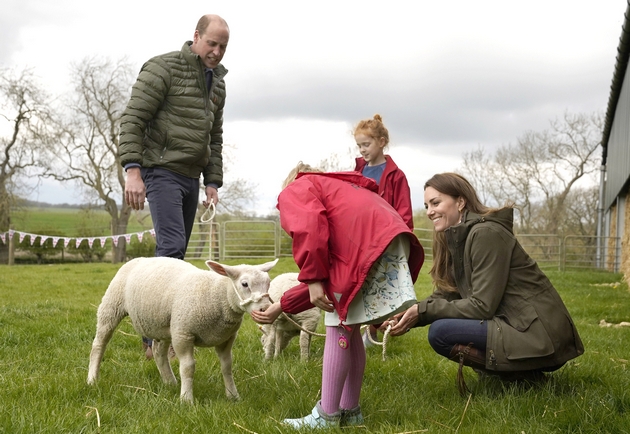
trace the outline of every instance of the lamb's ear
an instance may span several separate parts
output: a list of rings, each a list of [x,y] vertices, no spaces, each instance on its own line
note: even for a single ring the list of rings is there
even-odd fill
[[[257,268],[264,272],[268,272],[270,270],[276,265],[279,260],[279,258],[277,258],[273,261],[258,265]]]
[[[224,265],[214,261],[209,260],[205,262],[207,263],[206,264],[209,268],[210,269],[219,274],[227,277],[228,275]]]

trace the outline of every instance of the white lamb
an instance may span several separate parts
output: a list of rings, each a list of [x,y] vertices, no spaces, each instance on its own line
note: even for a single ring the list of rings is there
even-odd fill
[[[107,288],[97,312],[97,328],[90,355],[88,384],[93,384],[96,380],[104,351],[116,328],[123,318],[128,315],[135,329],[140,335],[153,339],[153,355],[164,383],[178,384],[168,360],[168,349],[171,342],[180,363],[181,391],[181,401],[193,402],[194,347],[214,347],[219,358],[227,397],[234,399],[239,398],[232,374],[232,347],[245,312],[266,309],[270,304],[268,293],[270,279],[267,273],[278,260],[259,265],[247,265],[229,266],[210,261],[205,262],[211,270],[203,270],[181,260],[163,257],[149,258],[136,258],[121,267]]]
[[[261,327],[263,333],[261,340],[265,354],[265,359],[268,360],[279,356],[282,351],[287,347],[291,339],[299,335],[300,337],[300,352],[302,361],[309,358],[311,338],[311,333],[315,333],[321,317],[321,309],[314,307],[298,314],[286,314],[293,322],[292,322],[283,314],[279,316],[273,324],[266,324]],[[278,301],[286,291],[299,284],[298,278],[298,273],[285,273],[277,276],[271,282],[269,290],[269,294],[272,301]],[[295,323],[299,324],[302,328],[298,327]]]

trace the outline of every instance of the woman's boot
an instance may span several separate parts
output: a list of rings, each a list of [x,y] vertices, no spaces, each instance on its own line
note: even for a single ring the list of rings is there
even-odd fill
[[[459,367],[457,377],[457,385],[461,396],[464,396],[470,392],[466,385],[463,373],[463,366],[467,366],[471,367],[476,371],[480,370],[485,372],[486,364],[486,352],[473,347],[471,343],[467,345],[458,344],[454,345],[450,352],[449,359],[459,363]]]

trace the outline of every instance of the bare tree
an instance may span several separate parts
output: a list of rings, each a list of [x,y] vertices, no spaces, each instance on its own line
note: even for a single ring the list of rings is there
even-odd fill
[[[4,121],[4,125],[0,125],[0,232],[4,232],[9,229],[11,222],[11,209],[16,189],[15,178],[33,168],[37,166],[39,144],[36,140],[38,130],[42,128],[49,116],[50,108],[48,97],[41,88],[30,69],[19,71],[5,69],[0,71],[0,118]],[[0,262],[6,262],[8,252],[6,244],[0,243]]]
[[[103,204],[111,219],[111,235],[115,236],[126,233],[128,223],[132,210],[124,201],[123,195],[125,179],[118,155],[120,118],[128,100],[132,81],[132,66],[123,59],[115,63],[107,59],[90,58],[72,66],[73,83],[74,91],[66,102],[66,109],[58,120],[54,134],[49,137],[52,151],[43,162],[46,168],[45,176],[64,182],[75,182],[90,197],[96,202]],[[125,259],[125,241],[122,237],[113,250],[113,262],[119,262]]]
[[[338,153],[336,152],[331,154],[326,158],[320,161],[317,165],[317,167],[326,172],[353,170],[355,166],[356,146],[349,146],[344,153]]]
[[[219,192],[219,196],[220,200],[217,207],[217,212],[224,215],[239,216],[246,216],[243,210],[254,206],[256,196],[257,184],[240,177],[235,178],[230,176],[232,167],[238,167],[234,160],[233,151],[238,146],[230,144],[223,144],[223,166],[225,181]],[[201,185],[201,197],[205,198],[205,188]],[[204,213],[205,209],[200,205],[200,211]]]
[[[513,201],[520,210],[518,224],[522,232],[557,233],[568,229],[567,212],[581,203],[577,194],[571,195],[582,182],[587,185],[593,185],[597,181],[593,178],[598,168],[598,149],[600,145],[603,117],[601,113],[595,113],[590,115],[565,113],[562,119],[553,120],[549,129],[542,132],[527,132],[517,140],[516,144],[501,147],[493,158],[487,157],[482,149],[464,154],[464,166],[462,172],[477,182],[476,187],[481,190],[481,197],[492,198],[496,205],[508,201]],[[581,210],[585,213],[593,213],[595,208]]]

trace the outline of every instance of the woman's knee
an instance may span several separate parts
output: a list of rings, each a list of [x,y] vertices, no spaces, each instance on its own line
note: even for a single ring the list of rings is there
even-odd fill
[[[428,341],[432,348],[439,354],[443,356],[448,357],[452,345],[445,341],[444,337],[448,330],[448,322],[444,320],[438,320],[429,325],[428,336]]]

